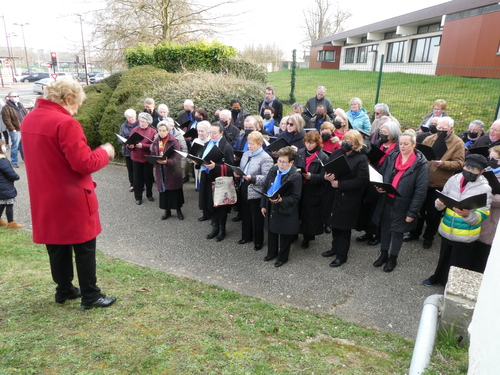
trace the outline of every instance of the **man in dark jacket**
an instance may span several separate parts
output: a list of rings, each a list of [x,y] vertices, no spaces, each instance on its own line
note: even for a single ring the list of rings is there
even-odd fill
[[[265,92],[265,99],[259,103],[259,115],[264,118],[264,110],[266,106],[273,107],[275,111],[274,116],[275,123],[279,124],[283,116],[283,106],[281,102],[277,99],[275,95],[275,91],[273,86],[267,86]]]
[[[20,135],[20,126],[27,112],[23,105],[19,101],[19,95],[15,92],[9,92],[9,99],[3,107],[1,111],[2,119],[9,132],[9,135],[11,139],[11,163],[14,168],[18,168],[18,150],[22,154],[20,143],[21,142]]]
[[[317,95],[313,97],[308,100],[304,109],[303,117],[307,120],[310,120],[315,113],[317,107],[321,105],[325,107],[327,115],[331,118],[334,118],[334,110],[332,105],[330,101],[325,97],[326,89],[324,86],[319,86],[317,90]]]
[[[184,106],[184,111],[180,112],[178,116],[178,122],[180,126],[183,131],[187,131],[194,120],[194,115],[195,109],[193,101],[189,99],[184,100],[183,108]]]
[[[227,140],[230,145],[233,146],[241,131],[232,123],[231,111],[227,110],[222,110],[219,114],[219,121],[223,128],[224,136]]]
[[[159,115],[155,107],[155,103],[154,99],[150,98],[146,98],[144,101],[144,112],[148,113],[152,116],[153,120],[153,121],[150,126],[156,129],[159,121]]]
[[[233,123],[239,130],[243,129],[244,123],[245,118],[249,116],[251,114],[243,109],[242,110],[242,105],[240,100],[235,98],[231,102],[231,115]]]
[[[500,145],[500,119],[497,119],[491,126],[489,130],[488,135],[484,135],[479,138],[473,145],[471,148],[484,147],[488,147],[490,148],[495,146]]]

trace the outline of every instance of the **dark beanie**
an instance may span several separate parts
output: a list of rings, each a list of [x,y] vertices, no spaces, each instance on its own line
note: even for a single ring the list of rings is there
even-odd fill
[[[488,161],[483,155],[477,154],[470,154],[466,156],[465,161],[465,165],[468,166],[480,169],[481,171],[485,169],[488,165]]]

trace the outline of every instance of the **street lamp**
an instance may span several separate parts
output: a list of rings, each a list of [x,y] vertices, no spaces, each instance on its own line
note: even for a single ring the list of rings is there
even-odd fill
[[[88,76],[87,64],[86,57],[85,47],[84,40],[83,28],[82,19],[82,15],[80,14],[76,14],[80,19],[81,31],[82,43],[84,62],[85,74],[86,84],[89,85]]]
[[[14,59],[11,50],[9,40],[9,36],[10,36],[7,32],[5,17],[3,14],[2,16],[0,16],[3,20],[4,25],[4,29],[6,37],[8,54],[9,58],[12,62],[11,67],[12,77],[14,80],[15,72],[15,68]]]
[[[17,25],[21,27],[22,31],[23,40],[25,53],[27,69],[28,70],[28,74],[31,75],[31,71],[28,58],[27,50],[25,40],[24,30],[24,26],[29,25],[29,23],[25,23],[17,24],[19,23],[14,23],[14,25]]]

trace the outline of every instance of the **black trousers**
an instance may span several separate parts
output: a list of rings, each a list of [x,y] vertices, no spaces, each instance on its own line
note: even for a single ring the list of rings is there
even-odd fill
[[[381,251],[390,251],[390,255],[398,256],[402,246],[403,242],[404,232],[397,232],[391,231],[392,222],[391,218],[394,205],[394,200],[388,196],[382,212],[380,221],[381,241]]]
[[[96,259],[95,255],[96,247],[96,238],[84,243],[71,245],[46,245],[50,261],[51,270],[53,281],[57,284],[56,291],[58,296],[63,298],[74,293],[74,287],[72,283],[74,275],[72,256],[74,250],[75,256],[75,260],[79,283],[82,295],[82,304],[91,304],[101,297],[100,289],[96,284],[97,280],[96,275]]]
[[[332,228],[332,249],[337,251],[337,258],[345,262],[347,260],[347,256],[350,248],[351,229],[343,230],[345,229],[338,229]]]
[[[483,274],[487,263],[491,248],[491,244],[481,243],[483,242],[475,241],[472,252],[473,256],[472,263],[472,270]]]
[[[14,217],[13,212],[13,204],[9,204],[11,205],[0,205],[0,219],[3,214],[4,208],[6,212],[7,222],[9,223],[15,220],[12,218]]]
[[[141,200],[145,184],[146,188],[146,197],[152,197],[153,195],[152,191],[153,175],[153,165],[147,162],[143,163],[133,161],[133,177],[134,195],[136,200]]]
[[[128,174],[128,179],[131,187],[132,185],[133,187],[133,162],[130,157],[125,157],[126,166]]]
[[[277,257],[276,261],[282,262],[284,263],[288,261],[289,254],[291,245],[294,235],[276,234],[268,230],[268,251],[267,256],[273,258]]]
[[[241,209],[240,213],[242,220],[241,222],[242,226],[242,233],[241,238],[248,241],[254,241],[254,244],[258,245],[262,245],[264,240],[264,221],[265,219],[261,212],[260,203],[260,199],[256,199],[246,200],[247,199],[241,201]]]
[[[420,211],[416,229],[410,232],[412,236],[418,237],[422,234],[424,223],[426,223],[426,228],[424,233],[423,238],[427,240],[433,240],[438,231],[439,225],[443,215],[444,211],[440,211],[436,210],[435,205],[435,200],[437,199],[437,195],[436,190],[442,191],[442,188],[438,188],[428,187],[427,191],[427,195],[425,200]]]
[[[440,254],[435,272],[429,279],[430,282],[434,284],[439,284],[446,285],[448,278],[450,267],[454,266],[466,269],[472,269],[472,250],[475,243],[466,243],[451,241],[442,237],[441,242]]]

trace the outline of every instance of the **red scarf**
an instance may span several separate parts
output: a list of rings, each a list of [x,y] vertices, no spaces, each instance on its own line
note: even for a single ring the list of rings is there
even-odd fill
[[[385,160],[387,156],[388,155],[393,151],[396,146],[396,142],[393,142],[386,150],[383,144],[380,147],[381,150],[385,152],[385,155],[379,160],[378,165],[379,168]]]
[[[159,156],[163,156],[163,153],[165,149],[165,147],[169,139],[169,135],[171,134],[167,134],[167,136],[163,139],[159,138],[158,145],[158,152]]]
[[[306,157],[305,168],[305,172],[308,172],[310,167],[310,165],[317,156],[319,151],[319,149],[312,154],[310,156]],[[304,177],[303,182],[305,184],[307,180]]]
[[[413,165],[416,160],[417,156],[415,152],[412,152],[411,156],[408,159],[403,165],[402,160],[402,155],[400,152],[398,155],[395,162],[394,167],[397,171],[397,172],[393,179],[391,183],[393,187],[397,189],[398,186],[401,178],[405,172],[407,170]],[[388,195],[394,199],[394,195],[390,194]]]

